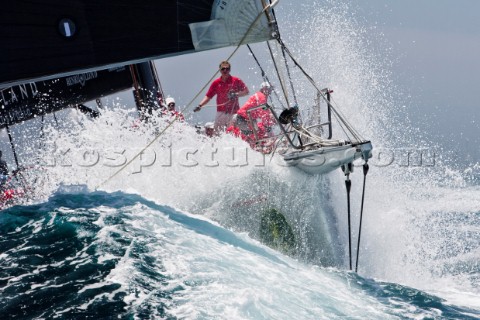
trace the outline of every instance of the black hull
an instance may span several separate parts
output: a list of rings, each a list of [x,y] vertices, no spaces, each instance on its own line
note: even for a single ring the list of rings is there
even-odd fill
[[[133,81],[129,66],[107,70],[95,71],[77,74],[70,76],[57,79],[34,82],[30,82],[19,85],[13,86],[0,90],[0,129],[29,120],[35,117],[45,115],[69,107],[74,107],[78,105],[113,93],[132,88]]]

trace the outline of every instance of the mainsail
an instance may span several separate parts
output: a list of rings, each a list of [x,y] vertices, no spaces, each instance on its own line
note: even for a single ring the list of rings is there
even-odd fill
[[[267,40],[272,36],[273,25],[268,22],[268,12],[262,12],[267,0],[146,0],[139,1],[123,0],[100,1],[96,0],[43,0],[37,1],[15,0],[2,7],[0,11],[0,37],[2,41],[2,50],[0,50],[0,89],[28,82],[57,78],[81,73],[122,66],[185,53],[234,45]]]

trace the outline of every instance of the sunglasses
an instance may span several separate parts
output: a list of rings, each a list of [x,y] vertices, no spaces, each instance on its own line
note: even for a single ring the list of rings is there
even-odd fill
[[[175,103],[171,103],[169,104],[167,105],[169,106],[175,106]]]
[[[231,69],[228,67],[224,67],[220,69],[223,71],[227,71],[225,70],[229,71]]]

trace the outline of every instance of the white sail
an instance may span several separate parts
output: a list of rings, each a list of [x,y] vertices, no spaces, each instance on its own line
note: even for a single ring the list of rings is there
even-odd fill
[[[271,15],[270,9],[264,10],[263,3],[268,1],[254,0],[216,0],[212,9],[211,21],[207,21],[189,24],[192,36],[192,41],[196,51],[200,51],[249,43],[266,41],[273,38],[274,29],[274,24],[269,23],[268,15]]]

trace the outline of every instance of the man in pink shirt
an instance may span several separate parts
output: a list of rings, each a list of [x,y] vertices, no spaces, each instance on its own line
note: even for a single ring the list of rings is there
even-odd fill
[[[230,71],[231,67],[229,61],[222,61],[219,66],[221,74],[219,78],[213,81],[206,95],[194,110],[194,112],[199,112],[203,106],[205,106],[216,94],[217,112],[214,125],[214,128],[217,133],[221,130],[224,130],[230,123],[234,114],[239,110],[239,102],[238,97],[246,96],[249,92],[248,89],[242,80],[236,77],[230,76]]]

